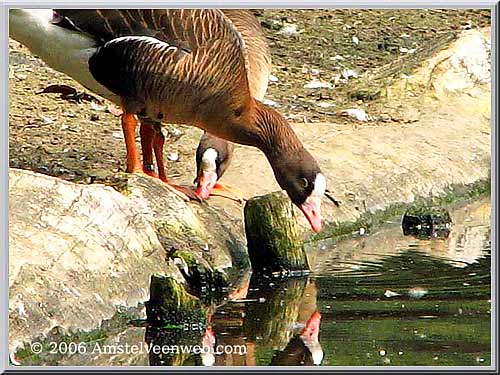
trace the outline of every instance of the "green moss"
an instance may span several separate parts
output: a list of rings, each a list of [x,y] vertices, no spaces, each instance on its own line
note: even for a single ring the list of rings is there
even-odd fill
[[[196,322],[206,321],[206,313],[199,299],[188,292],[183,284],[168,276],[156,274],[151,277],[150,295],[150,299],[146,304],[146,309],[148,320],[152,325],[161,327]]]

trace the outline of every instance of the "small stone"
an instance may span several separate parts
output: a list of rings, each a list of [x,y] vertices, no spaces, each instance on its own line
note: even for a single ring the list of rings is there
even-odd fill
[[[41,117],[40,115],[40,117],[44,124],[50,124],[54,123],[54,120],[53,120],[48,117],[42,115]]]
[[[271,74],[269,77],[269,81],[272,82],[277,82],[279,81],[278,77],[275,76]]]
[[[263,99],[262,102],[264,104],[271,107],[275,107],[278,106],[277,102],[274,101],[269,99]]]
[[[317,105],[321,108],[329,108],[335,106],[335,104],[327,102],[319,102]]]
[[[171,152],[173,153],[169,153],[167,157],[169,159],[167,160],[174,161],[178,161],[179,159],[179,154],[176,152]]]
[[[123,132],[119,131],[115,131],[117,132],[113,132],[112,137],[116,139],[124,139]]]
[[[400,296],[400,294],[392,291],[388,289],[386,291],[385,289],[384,296],[388,298],[389,298],[397,296]]]
[[[328,82],[324,82],[316,80],[314,80],[304,85],[304,88],[310,89],[327,88],[333,88],[333,86],[332,84]]]
[[[297,30],[297,25],[293,24],[288,24],[290,25],[285,25],[282,29],[278,31],[278,34],[288,37],[292,37],[297,35],[300,33],[302,33]]]
[[[371,120],[370,116],[362,109],[358,109],[350,108],[352,109],[347,109],[340,112],[341,115],[344,115],[350,117],[359,121],[366,122]]]
[[[412,298],[418,299],[423,297],[429,292],[425,289],[420,287],[415,287],[408,290],[408,295]]]
[[[348,79],[352,77],[352,78],[356,78],[358,77],[358,73],[351,69],[344,69],[342,72],[342,76],[344,79]]]

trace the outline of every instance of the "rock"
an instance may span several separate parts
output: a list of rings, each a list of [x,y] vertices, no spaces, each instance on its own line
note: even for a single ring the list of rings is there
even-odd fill
[[[447,238],[450,234],[452,222],[449,212],[445,208],[429,205],[422,205],[414,205],[407,210],[403,216],[402,225],[404,235],[412,235],[421,238]]]
[[[181,257],[196,276],[200,285],[194,286],[197,290],[214,277],[214,271],[226,282],[239,278],[244,270],[249,268],[249,263],[242,226],[235,230],[234,219],[223,211],[217,211],[211,208],[208,204],[186,203],[173,194],[167,192],[160,180],[137,174],[128,174],[124,176],[125,184],[121,184],[120,191],[133,200],[136,208],[153,224],[159,240],[167,255],[172,260],[177,257]]]
[[[113,316],[118,308],[132,308],[149,299],[149,280],[152,273],[168,276],[181,283],[187,282],[168,254],[173,247],[191,255],[191,260],[210,275],[215,272],[221,275],[218,280],[229,282],[231,266],[238,264],[240,276],[248,260],[245,256],[243,237],[223,229],[225,217],[205,207],[196,215],[192,208],[162,187],[161,182],[145,176],[131,175],[121,185],[123,193],[104,185],[82,185],[28,171],[11,169],[9,173],[9,211],[10,215],[9,230],[9,341],[10,351],[24,342],[28,342],[58,326],[72,330],[90,330],[99,327],[100,322]]]
[[[313,80],[305,85],[304,84],[304,88],[311,89],[329,88],[333,88],[333,86],[332,84],[328,82],[324,82],[317,80]]]

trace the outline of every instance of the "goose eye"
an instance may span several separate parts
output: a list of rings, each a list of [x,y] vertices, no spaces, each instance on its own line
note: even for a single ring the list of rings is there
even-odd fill
[[[301,181],[303,188],[306,189],[309,185],[309,183],[307,179],[306,178],[302,178]]]

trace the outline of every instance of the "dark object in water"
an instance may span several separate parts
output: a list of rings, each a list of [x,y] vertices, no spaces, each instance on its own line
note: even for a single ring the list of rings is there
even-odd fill
[[[449,212],[444,208],[436,206],[421,204],[410,207],[404,214],[402,222],[402,226],[404,235],[412,235],[421,238],[446,238],[450,235],[452,221]]]
[[[150,292],[150,300],[145,303],[146,308],[147,320],[151,326],[172,330],[178,329],[182,331],[186,327],[196,326],[197,327],[206,325],[207,316],[206,312],[202,307],[201,301],[196,297],[187,292],[184,285],[176,280],[172,277],[158,274],[151,275]]]

